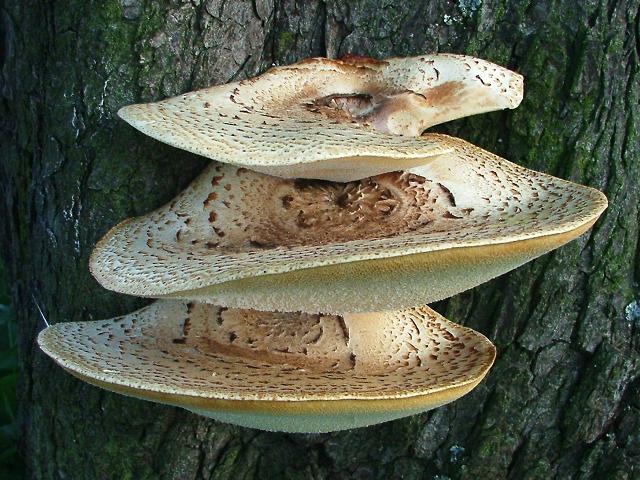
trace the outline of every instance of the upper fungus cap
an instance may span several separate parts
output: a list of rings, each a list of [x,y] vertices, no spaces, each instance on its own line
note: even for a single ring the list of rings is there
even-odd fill
[[[394,58],[382,61],[352,56],[337,60],[312,58],[293,65],[273,68],[259,77],[196,91],[159,102],[126,106],[118,112],[122,118],[147,135],[176,147],[220,161],[287,178],[312,178],[339,181],[351,181],[390,171],[400,170],[423,164],[448,150],[436,136],[420,136],[424,130],[433,125],[469,115],[518,106],[524,93],[521,75],[486,61],[462,55],[438,54],[409,58]]]
[[[475,387],[487,373],[495,358],[495,348],[483,335],[452,323],[425,306],[402,311],[346,315],[342,317],[304,314],[284,314],[222,308],[213,305],[161,300],[134,313],[112,320],[56,324],[40,332],[38,342],[43,351],[72,374],[92,384],[134,397],[175,405],[224,421],[260,429],[302,432],[330,431],[369,425],[421,412],[455,400]]]
[[[394,172],[346,184],[318,181],[281,179],[225,164],[213,164],[171,203],[143,217],[130,219],[113,228],[97,245],[90,260],[91,272],[104,287],[132,295],[197,299],[226,306],[266,310],[341,313],[400,309],[445,298],[485,282],[571,240],[587,230],[607,206],[606,197],[599,191],[520,167],[464,141],[441,135],[438,140],[452,149],[452,153],[410,172]]]

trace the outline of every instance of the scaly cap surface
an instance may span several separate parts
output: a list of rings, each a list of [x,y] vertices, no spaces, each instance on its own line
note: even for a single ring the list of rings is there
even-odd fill
[[[606,198],[598,191],[518,166],[461,140],[441,135],[439,140],[452,148],[452,153],[410,172],[394,172],[348,184],[280,179],[226,164],[213,164],[170,204],[148,215],[123,222],[111,230],[97,245],[89,263],[93,274],[104,287],[132,295],[197,299],[231,307],[268,310],[336,313],[400,309],[445,298],[475,286],[563,244],[586,231],[607,206]]]
[[[71,373],[88,382],[110,390],[144,399],[180,406],[214,418],[255,428],[300,432],[331,431],[373,424],[427,410],[454,400],[471,390],[486,374],[495,359],[495,348],[483,335],[448,321],[426,306],[401,311],[334,316],[274,313],[228,309],[206,304],[161,300],[134,313],[112,320],[56,324],[41,332],[37,340],[43,351]]]
[[[438,54],[407,58],[394,58],[382,61],[352,56],[337,60],[312,58],[293,65],[273,68],[259,77],[189,93],[155,103],[131,105],[122,108],[118,115],[140,131],[163,142],[215,160],[286,178],[312,178],[339,181],[357,180],[374,175],[421,165],[447,150],[436,135],[419,136],[430,126],[464,116],[518,106],[523,95],[522,76],[494,64],[468,56]]]

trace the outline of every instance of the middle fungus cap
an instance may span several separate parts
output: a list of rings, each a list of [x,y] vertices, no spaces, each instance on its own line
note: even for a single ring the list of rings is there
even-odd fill
[[[438,134],[438,141],[451,149],[451,153],[418,168],[405,172],[393,172],[349,183],[281,179],[227,164],[213,164],[171,203],[143,217],[128,220],[113,228],[96,246],[90,262],[91,272],[104,287],[120,292],[140,296],[195,299],[230,307],[275,311],[297,311],[335,313],[395,310],[440,300],[483,283],[565,243],[586,231],[606,207],[606,197],[596,190],[520,167],[459,139]]]

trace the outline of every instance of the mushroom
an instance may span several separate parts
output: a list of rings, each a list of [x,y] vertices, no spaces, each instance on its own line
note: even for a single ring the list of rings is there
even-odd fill
[[[339,181],[352,181],[390,171],[403,170],[425,163],[448,151],[437,136],[420,134],[432,125],[469,115],[518,106],[522,98],[522,76],[486,61],[462,55],[438,54],[409,58],[395,58],[382,61],[353,56],[340,59],[312,58],[290,66],[273,68],[259,77],[196,91],[156,103],[125,106],[118,112],[121,117],[143,133],[166,143],[215,160],[286,178],[312,178]]]
[[[182,407],[219,420],[259,429],[298,432],[325,432],[369,425],[425,411],[450,402],[472,390],[486,375],[495,358],[495,347],[483,335],[450,322],[425,306],[399,311],[332,316],[291,313],[276,313],[229,309],[208,304],[160,300],[129,315],[109,320],[56,324],[40,332],[38,342],[43,351],[65,369],[82,380],[109,390],[139,398]]]
[[[175,200],[151,214],[126,221],[112,229],[97,245],[89,263],[93,274],[105,288],[132,295],[194,299],[231,307],[263,310],[338,313],[395,310],[440,300],[475,286],[508,271],[579,236],[591,226],[606,207],[606,197],[599,191],[521,167],[459,139],[437,134],[438,141],[453,152],[407,172],[392,172],[350,183],[281,179],[226,164],[213,164]]]
[[[39,334],[39,346],[66,370],[91,384],[136,397],[179,406],[219,420],[268,430],[323,432],[368,425],[417,413],[448,403],[473,389],[484,377],[495,359],[495,348],[483,335],[452,323],[422,304],[445,298],[482,283],[567,242],[588,230],[606,207],[607,199],[598,191],[520,167],[464,141],[444,135],[422,133],[429,126],[466,115],[517,106],[522,98],[522,77],[500,67],[471,57],[437,55],[381,61],[352,56],[340,60],[312,59],[287,67],[274,68],[258,78],[190,93],[158,103],[125,107],[119,115],[140,130],[167,143],[217,159],[176,199],[153,213],[117,224],[97,245],[89,262],[92,273],[105,288],[139,296],[168,297],[129,315],[105,321],[55,324]]]

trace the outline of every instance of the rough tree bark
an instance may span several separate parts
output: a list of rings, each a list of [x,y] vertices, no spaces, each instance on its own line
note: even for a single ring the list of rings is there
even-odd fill
[[[22,378],[20,393],[24,426],[24,452],[31,479],[406,478],[640,478],[640,312],[638,236],[640,161],[638,134],[640,28],[638,0],[551,1],[487,0],[434,1],[400,0],[317,1],[87,0],[45,1],[5,0],[2,5],[1,204],[2,251],[14,280],[13,300],[20,321]],[[484,115],[450,124],[445,129],[521,164],[598,188],[607,193],[611,206],[592,231],[563,248],[494,281],[435,306],[448,317],[482,332],[495,341],[500,355],[490,375],[477,390],[460,401],[430,413],[366,429],[324,435],[293,435],[261,432],[217,423],[180,410],[113,395],[75,380],[38,352],[34,340],[42,325],[31,297],[33,293],[51,322],[105,318],[130,311],[144,302],[101,289],[88,273],[87,259],[93,245],[111,226],[129,216],[145,213],[174,196],[207,162],[147,138],[116,118],[116,109],[131,102],[156,100],[200,87],[254,75],[274,64],[286,64],[311,55],[337,56],[349,52],[380,57],[437,51],[473,54],[518,70],[526,77],[526,98],[518,110]]]

